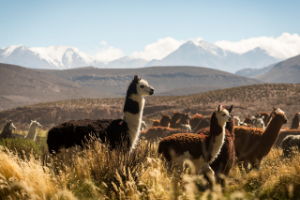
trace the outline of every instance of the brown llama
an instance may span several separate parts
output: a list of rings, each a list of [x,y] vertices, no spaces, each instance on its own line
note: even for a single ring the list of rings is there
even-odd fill
[[[230,122],[226,122],[225,131],[225,138],[224,143],[220,151],[220,153],[217,157],[210,165],[210,166],[215,173],[216,179],[216,180],[221,183],[222,186],[226,186],[225,185],[224,175],[227,176],[234,165],[236,156],[235,151],[234,142],[235,136],[234,134],[235,122],[232,115],[231,116],[231,120]],[[209,127],[201,129],[200,129],[197,134],[202,134],[206,136],[209,136],[210,132],[210,128]],[[231,109],[227,111],[232,112],[232,107]]]
[[[225,136],[225,128],[226,122],[231,121],[231,117],[223,105],[219,105],[212,114],[210,125],[210,132],[209,136],[200,135],[191,133],[180,133],[169,136],[165,138],[160,141],[158,149],[158,153],[162,153],[167,161],[169,170],[173,163],[182,166],[185,159],[189,159],[194,164],[197,174],[203,172],[208,177],[213,187],[215,181],[214,172],[209,165],[213,162],[218,155],[223,144]]]
[[[172,114],[173,112],[172,118],[171,116],[170,128],[176,128],[176,123],[181,117],[182,115],[183,114],[177,111],[173,111]]]
[[[13,133],[12,133],[16,128],[11,120],[7,120],[5,125],[0,135],[1,138],[13,137]]]
[[[152,123],[152,127],[155,127],[160,126],[160,120],[155,120],[151,119]]]
[[[300,116],[300,112],[299,112],[295,113],[295,114],[292,121],[291,128],[292,129],[298,129],[299,128]]]
[[[191,117],[190,122],[191,130],[194,130],[196,127],[201,121],[204,117],[203,115],[196,113],[198,114],[196,114],[192,116]]]
[[[251,117],[245,117],[245,119],[243,123],[247,123],[245,124],[250,125],[251,124],[252,126],[253,122]]]
[[[190,119],[190,117],[188,113],[183,113],[180,119],[178,120],[177,121],[175,125],[175,128],[181,128],[182,123],[183,124],[185,124],[189,125]]]
[[[289,135],[300,135],[299,122],[300,113],[298,111],[294,116],[292,122],[291,129],[281,129],[280,133],[274,145],[274,147],[280,147],[283,140]]]
[[[145,139],[148,140],[154,141],[158,139],[163,138],[165,137],[173,134],[182,132],[182,130],[180,129],[173,129],[173,128],[157,126],[158,127],[151,127],[148,129],[140,132],[140,137]]]
[[[195,128],[191,130],[193,131],[190,132],[195,133],[199,132],[197,131],[203,128],[209,127],[210,125],[210,120],[211,116],[209,115],[210,116],[205,116]]]
[[[266,123],[270,115],[269,113],[265,112],[261,112],[258,114],[259,115],[255,117],[258,118],[263,118],[264,119],[264,123],[266,126]]]
[[[239,127],[235,127],[234,131],[235,135],[235,143],[234,141],[238,162],[243,161],[246,172],[249,172],[248,163],[252,164],[252,168],[259,169],[261,161],[270,151],[275,142],[276,141],[282,125],[287,123],[287,119],[283,111],[278,108],[274,108],[274,116],[265,130],[259,128]],[[240,167],[241,170],[241,164]]]

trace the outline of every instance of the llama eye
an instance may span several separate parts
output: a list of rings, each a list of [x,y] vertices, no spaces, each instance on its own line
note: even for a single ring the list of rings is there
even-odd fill
[[[144,88],[144,85],[139,86],[142,88]]]
[[[225,116],[225,114],[221,115],[224,116]]]

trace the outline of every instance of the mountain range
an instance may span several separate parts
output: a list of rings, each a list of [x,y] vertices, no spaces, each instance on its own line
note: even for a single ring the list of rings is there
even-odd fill
[[[218,69],[223,71],[232,72],[246,68],[261,68],[280,61],[280,60],[269,55],[264,49],[256,48],[243,54],[235,53],[221,48],[205,41],[188,41],[162,59],[157,61],[156,59],[149,61],[138,58],[125,57],[106,63],[102,62],[94,57],[85,53],[74,47],[66,46],[33,47],[26,47],[22,45],[15,45],[0,49],[0,63],[4,63],[18,65],[30,68],[45,69],[69,69],[81,67],[91,66],[99,68],[137,68],[155,66],[191,66],[206,67],[214,69]]]

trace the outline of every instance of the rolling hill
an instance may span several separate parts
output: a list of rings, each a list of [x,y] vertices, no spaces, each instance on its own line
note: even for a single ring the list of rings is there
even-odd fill
[[[94,98],[100,98],[109,96],[114,97],[115,95],[110,94],[106,94],[99,92],[90,90],[82,87],[74,83],[69,82],[52,76],[48,74],[30,69],[8,64],[0,64],[0,110],[10,109],[18,106],[31,104],[35,103],[53,101],[70,99],[87,98],[85,97]]]
[[[264,74],[268,72],[273,68],[275,64],[271,64],[273,65],[270,65],[266,67],[256,69],[254,68],[248,68],[240,70],[238,70],[235,74],[251,78],[255,78],[256,77]]]
[[[255,77],[259,80],[271,83],[300,83],[300,55],[293,57],[278,63],[274,65],[274,67],[268,72],[262,75]]]
[[[134,74],[136,73],[140,76],[148,81],[150,85],[155,88],[155,93],[161,95],[186,95],[218,89],[225,88],[262,83],[262,82],[255,79],[252,79],[229,73],[218,70],[200,67],[178,66],[174,67],[155,67],[131,69],[100,69],[91,67],[66,70],[39,70],[40,72],[44,72],[56,77],[79,85],[85,88],[106,93],[125,96],[128,84],[132,79]]]

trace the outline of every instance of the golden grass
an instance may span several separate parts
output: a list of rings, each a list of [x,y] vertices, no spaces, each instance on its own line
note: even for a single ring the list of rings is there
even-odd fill
[[[108,147],[96,140],[82,149],[75,148],[64,150],[58,156],[52,156],[41,153],[37,156],[32,153],[19,153],[1,146],[0,153],[0,199],[36,199],[285,199],[300,199],[300,165],[299,154],[289,159],[281,158],[282,150],[273,149],[263,161],[259,171],[254,170],[247,174],[241,174],[237,167],[232,170],[227,180],[227,187],[222,190],[218,185],[213,193],[206,189],[206,182],[202,175],[192,174],[193,166],[178,176],[166,172],[164,160],[157,153],[157,143],[153,144],[141,140],[134,154],[130,158],[126,153],[114,150],[110,151]]]

